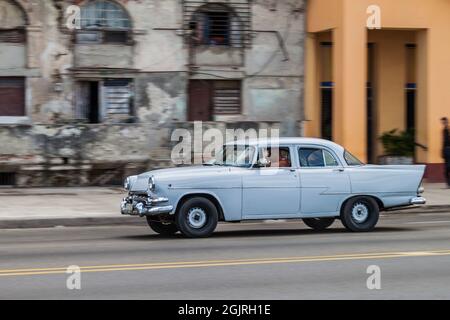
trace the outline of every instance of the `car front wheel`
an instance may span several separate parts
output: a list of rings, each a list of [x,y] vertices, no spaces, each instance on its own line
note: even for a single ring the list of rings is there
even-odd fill
[[[343,224],[349,231],[356,232],[368,232],[373,230],[376,226],[378,222],[379,218],[379,207],[376,201],[369,197],[357,197],[349,200],[344,206],[341,215],[341,219]]]
[[[168,236],[176,234],[179,231],[177,226],[175,224],[171,223],[166,223],[158,221],[155,220],[150,217],[147,217],[147,222],[150,228],[155,232],[161,235]]]
[[[322,231],[327,229],[328,228],[335,222],[335,218],[306,218],[308,219],[303,219],[303,222],[309,227],[316,231]]]
[[[183,235],[189,238],[203,238],[211,236],[217,227],[219,215],[216,206],[208,199],[200,197],[192,198],[183,203],[176,216],[176,224]]]

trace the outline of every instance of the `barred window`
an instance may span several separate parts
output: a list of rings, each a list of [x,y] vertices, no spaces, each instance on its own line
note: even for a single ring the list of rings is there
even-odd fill
[[[232,9],[225,5],[219,4],[209,4],[200,7],[192,16],[189,26],[191,32],[193,45],[226,46],[241,47],[243,46],[242,35],[243,28],[238,16],[237,16]]]
[[[96,28],[126,29],[130,29],[131,25],[128,15],[122,7],[114,2],[102,0],[98,0],[89,3],[82,7],[81,14],[81,25],[83,29]]]
[[[118,4],[111,1],[102,0],[98,0],[90,2],[81,8],[81,29],[77,34],[77,43],[114,43],[131,44],[131,39],[130,33],[131,29],[131,21],[129,16],[125,9]]]

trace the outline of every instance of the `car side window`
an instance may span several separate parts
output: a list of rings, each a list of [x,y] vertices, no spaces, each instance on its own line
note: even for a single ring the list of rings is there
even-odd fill
[[[336,159],[329,151],[325,150],[324,149],[324,153],[325,165],[328,167],[338,167],[339,165],[338,161]]]
[[[262,148],[260,151],[258,159],[264,158],[270,161],[270,167],[279,168],[288,168],[292,167],[292,162],[291,158],[290,149],[289,147],[282,147],[278,148]]]
[[[299,148],[299,158],[301,167],[319,168],[322,167],[336,167],[340,165],[336,159],[329,151],[317,148]]]

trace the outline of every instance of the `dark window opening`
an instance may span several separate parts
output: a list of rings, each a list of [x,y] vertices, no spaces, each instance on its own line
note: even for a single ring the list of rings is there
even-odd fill
[[[376,140],[374,135],[375,125],[375,114],[373,96],[373,90],[370,83],[368,86],[366,90],[367,98],[367,156],[369,160],[369,162],[373,162],[374,158],[374,148],[375,142]]]
[[[333,90],[332,85],[322,84],[321,93],[321,108],[322,112],[321,121],[321,130],[323,139],[332,140],[333,135],[332,128],[332,118],[333,110],[332,112],[333,104]]]
[[[90,31],[79,31],[76,36],[77,43],[82,44],[120,44],[129,45],[133,44],[132,39],[128,31],[119,31],[97,30]]]
[[[16,184],[16,173],[12,172],[0,172],[0,186],[15,186]]]
[[[100,123],[100,118],[99,91],[99,83],[97,82],[89,82],[89,99],[88,112],[87,116],[88,116],[89,123],[95,124]]]
[[[191,80],[189,87],[189,121],[211,121],[214,115],[234,115],[241,114],[241,81],[229,80]]]
[[[19,77],[0,77],[0,116],[13,116],[20,117],[25,116],[25,78]]]
[[[375,79],[375,43],[368,43],[368,49],[367,54],[368,76],[366,90],[366,97],[367,119],[367,137],[366,146],[367,158],[369,163],[376,163],[376,156],[375,147],[377,143],[376,122],[376,117],[374,89]]]
[[[415,129],[415,123],[416,115],[415,117],[416,109],[416,89],[412,88],[407,88],[406,91],[406,123],[407,121],[406,126],[407,130],[412,131],[416,130]]]
[[[106,120],[114,120],[117,122],[132,122],[132,107],[133,103],[132,94],[132,81],[129,79],[108,79],[101,81],[80,81],[77,86],[76,101],[76,118],[92,124],[102,123]]]
[[[15,29],[4,29],[0,30],[0,43],[26,43],[26,32],[24,28],[17,28]]]
[[[104,32],[104,43],[127,43],[129,40],[128,36],[128,32],[120,31],[111,31],[107,32]]]

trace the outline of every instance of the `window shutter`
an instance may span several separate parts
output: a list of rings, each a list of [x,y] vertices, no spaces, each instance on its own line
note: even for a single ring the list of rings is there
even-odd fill
[[[215,81],[214,86],[214,114],[219,115],[224,115],[241,114],[241,81]]]
[[[130,115],[131,113],[130,107],[132,95],[131,94],[131,84],[130,80],[126,79],[119,79],[115,80],[107,80],[104,82],[103,95],[103,103],[105,107],[106,115],[104,116],[108,117],[108,115]]]
[[[0,116],[25,116],[25,78],[20,78],[0,77]]]

